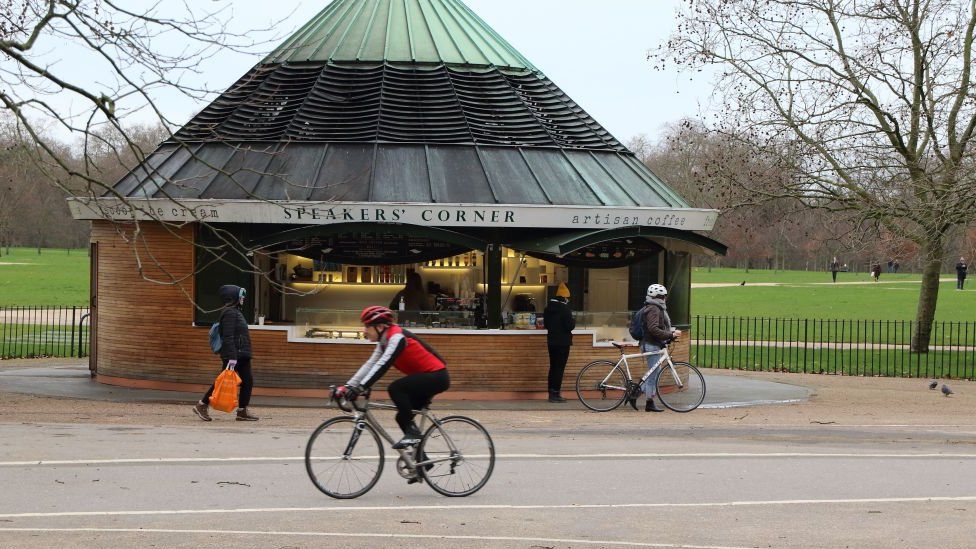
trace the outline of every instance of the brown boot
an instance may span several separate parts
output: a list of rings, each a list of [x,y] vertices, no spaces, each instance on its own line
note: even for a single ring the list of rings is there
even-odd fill
[[[238,421],[256,421],[260,419],[258,417],[248,413],[247,408],[239,408],[237,412],[236,419]]]
[[[208,422],[213,420],[209,414],[209,406],[201,401],[194,405],[193,409],[195,414],[202,420]]]

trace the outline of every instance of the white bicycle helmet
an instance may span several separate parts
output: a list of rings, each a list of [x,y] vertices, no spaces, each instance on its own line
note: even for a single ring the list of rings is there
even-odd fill
[[[651,284],[647,289],[647,293],[646,295],[647,299],[656,297],[667,296],[668,292],[666,288],[662,285],[658,284]]]

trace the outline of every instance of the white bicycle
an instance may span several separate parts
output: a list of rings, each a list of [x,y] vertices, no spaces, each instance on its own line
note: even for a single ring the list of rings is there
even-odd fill
[[[656,385],[658,397],[666,407],[676,412],[689,412],[699,407],[704,399],[706,390],[704,378],[696,367],[689,363],[672,361],[670,354],[670,344],[661,350],[627,355],[624,350],[633,346],[611,342],[621,352],[621,358],[615,363],[609,360],[598,360],[590,363],[581,370],[576,381],[576,392],[579,399],[584,406],[591,410],[599,412],[611,411],[623,404],[628,397],[636,399],[640,395],[644,383],[651,375],[660,370]],[[628,360],[640,358],[644,362],[648,356],[661,355],[661,359],[636,382],[631,375]]]

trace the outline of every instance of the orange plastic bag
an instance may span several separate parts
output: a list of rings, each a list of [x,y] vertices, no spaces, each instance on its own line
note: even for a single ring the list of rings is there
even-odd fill
[[[229,368],[221,372],[216,379],[214,383],[214,390],[210,398],[209,403],[211,407],[217,410],[229,413],[235,411],[238,407],[238,393],[241,380],[238,374],[233,370]]]

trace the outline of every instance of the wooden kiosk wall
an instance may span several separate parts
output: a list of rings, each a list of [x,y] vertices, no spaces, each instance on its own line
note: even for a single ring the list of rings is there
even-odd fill
[[[193,226],[173,230],[157,223],[141,222],[137,234],[134,226],[95,221],[92,228],[92,242],[97,244],[96,318],[95,367],[97,381],[107,384],[175,390],[203,390],[213,379],[220,367],[219,359],[209,351],[206,327],[193,327],[194,263]],[[523,332],[516,334],[426,334],[422,335],[446,358],[453,383],[445,398],[541,398],[545,396],[548,357],[544,333]],[[372,352],[372,345],[287,342],[287,331],[253,328],[251,332],[254,351],[255,394],[303,396],[325,395],[328,385],[345,382]],[[594,346],[591,334],[576,334],[563,385],[564,392],[570,392],[580,367],[597,358],[617,359],[616,349]],[[677,360],[687,360],[689,348],[686,338],[675,353]],[[393,370],[378,386],[383,388],[398,375]]]

